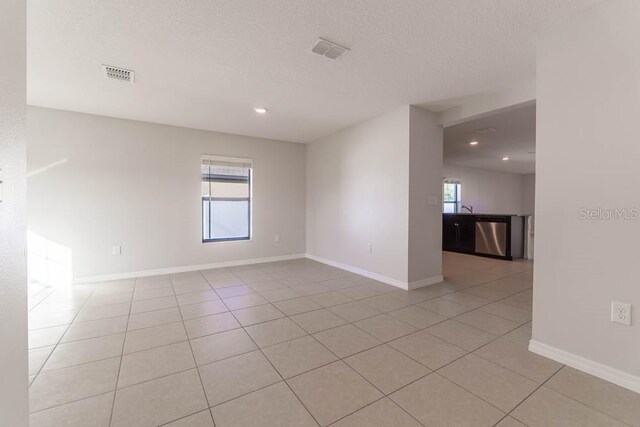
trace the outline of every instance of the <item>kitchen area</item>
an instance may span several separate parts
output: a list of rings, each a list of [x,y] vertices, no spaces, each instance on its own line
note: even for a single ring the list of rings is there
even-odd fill
[[[443,251],[449,251],[497,258],[509,260],[524,258],[524,230],[525,216],[516,215],[466,214],[453,214],[443,214]]]
[[[442,250],[505,260],[533,259],[535,196],[535,103],[500,112],[445,128],[444,133],[444,156]]]

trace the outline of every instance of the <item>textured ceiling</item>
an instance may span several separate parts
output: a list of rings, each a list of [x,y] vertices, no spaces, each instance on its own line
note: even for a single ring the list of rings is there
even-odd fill
[[[535,172],[535,142],[536,112],[535,105],[530,105],[501,112],[453,126],[444,129],[444,163],[515,173],[527,174]],[[492,133],[478,132],[492,127],[496,131]],[[468,143],[474,140],[478,141],[478,145],[472,146]],[[501,160],[505,156],[509,157],[508,161]]]
[[[434,105],[444,100],[500,90],[532,79],[535,73],[535,34],[542,29],[600,1],[597,0],[193,0],[29,0],[28,5],[28,102],[33,105],[298,142],[307,142],[405,104]],[[335,61],[310,53],[310,47],[319,36],[351,48],[347,56]],[[137,83],[130,85],[104,79],[100,67],[102,63],[135,70]],[[251,109],[257,105],[269,107],[269,114],[259,117]]]

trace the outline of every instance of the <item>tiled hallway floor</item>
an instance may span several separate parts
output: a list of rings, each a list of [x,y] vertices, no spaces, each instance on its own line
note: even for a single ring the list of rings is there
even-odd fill
[[[640,425],[640,396],[527,351],[531,333],[532,263],[510,262],[444,253],[445,283],[409,292],[306,259],[77,286],[68,290],[40,291],[30,300],[30,401],[32,426],[214,426],[328,426],[523,426],[595,426]]]

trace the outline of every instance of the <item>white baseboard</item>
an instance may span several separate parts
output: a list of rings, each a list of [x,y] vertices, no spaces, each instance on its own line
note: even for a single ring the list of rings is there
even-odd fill
[[[335,261],[323,258],[310,254],[306,254],[306,258],[348,271],[357,274],[394,286],[404,290],[411,290],[441,282],[444,280],[442,275],[414,282],[409,283],[395,279],[357,267],[352,266]]]
[[[628,373],[565,351],[531,339],[528,347],[530,351],[574,368],[638,393],[640,393],[640,377]]]
[[[90,276],[74,279],[73,284],[79,284],[92,283],[116,280],[128,279],[142,277],[171,274],[194,271],[254,264],[282,261],[305,258],[305,254],[292,254],[290,255],[276,256],[260,258],[246,259],[220,262],[214,263],[164,268],[113,274]]]
[[[437,276],[436,276],[418,281],[416,281],[408,283],[408,290],[412,290],[424,287],[433,285],[444,281],[444,277],[441,275]]]
[[[426,286],[432,285],[444,281],[443,276],[437,276],[409,283],[388,277],[356,267],[323,258],[310,254],[293,254],[288,255],[237,260],[214,263],[174,267],[110,274],[82,277],[73,280],[73,284],[83,284],[135,278],[195,271],[252,264],[272,262],[306,258],[313,260],[357,274],[385,283],[392,285],[404,290],[411,290]]]

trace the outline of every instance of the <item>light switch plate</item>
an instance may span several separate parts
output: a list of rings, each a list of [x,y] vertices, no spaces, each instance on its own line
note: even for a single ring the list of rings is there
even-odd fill
[[[117,245],[114,245],[112,248],[112,254],[115,255],[121,255],[121,246]]]

